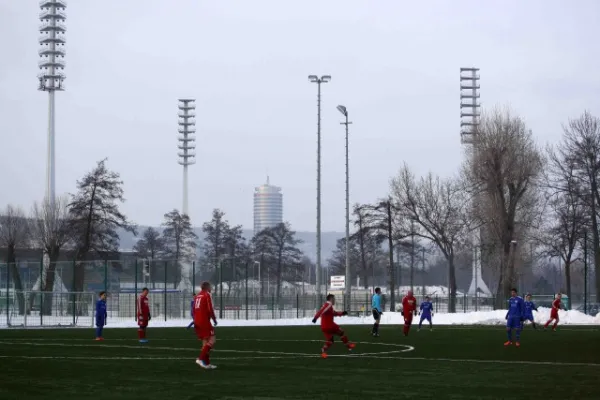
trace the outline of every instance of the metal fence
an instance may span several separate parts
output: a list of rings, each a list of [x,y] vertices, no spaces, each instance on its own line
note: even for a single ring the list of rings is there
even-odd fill
[[[11,327],[91,327],[94,323],[95,304],[98,298],[97,292],[52,292],[22,291],[0,291],[0,326]],[[277,319],[291,319],[312,317],[325,300],[323,295],[319,300],[315,295],[298,294],[289,296],[250,296],[250,293],[242,292],[232,296],[221,296],[217,293],[212,296],[218,319],[250,320]],[[153,321],[191,320],[191,307],[192,293],[169,289],[152,289],[149,294],[150,309]],[[109,325],[124,322],[135,324],[137,297],[140,293],[132,292],[114,292],[108,294],[107,307]],[[494,299],[458,296],[456,312],[488,311],[493,310]],[[358,294],[352,296],[349,311],[351,316],[370,316],[371,311],[370,293]],[[431,298],[434,313],[445,313],[448,309],[448,298],[435,296]],[[549,306],[553,296],[536,297],[538,306]],[[24,301],[24,312],[20,312],[19,297]],[[343,295],[337,295],[339,304],[344,304]],[[389,306],[384,295],[383,309],[387,310]]]
[[[46,326],[92,326],[94,322],[95,303],[100,291],[106,291],[109,297],[107,302],[109,323],[122,322],[134,323],[136,312],[136,299],[144,286],[150,289],[150,307],[154,321],[163,321],[189,319],[193,292],[199,290],[200,281],[207,280],[213,282],[213,300],[218,318],[247,320],[268,319],[287,319],[312,317],[325,300],[325,294],[316,297],[313,285],[303,282],[281,282],[279,292],[276,281],[269,275],[260,275],[257,270],[246,266],[222,265],[218,269],[199,266],[193,263],[185,268],[173,261],[158,261],[146,263],[135,259],[112,261],[94,261],[78,263],[72,261],[60,262],[52,268],[42,262],[20,262],[12,265],[0,264],[0,326],[21,327]],[[336,294],[337,305],[349,304],[349,314],[356,316],[368,316],[371,312],[371,289],[353,288],[351,300],[346,302],[342,291],[328,291]],[[456,312],[487,311],[494,310],[495,299],[491,297],[469,296],[460,292],[456,299]],[[585,300],[582,295],[574,294],[572,299],[565,302],[568,308],[578,308],[587,303],[587,311],[597,309],[596,296],[589,296]],[[448,313],[450,298],[445,291],[431,296],[435,313]],[[538,306],[550,306],[554,298],[550,296],[535,296],[534,300]],[[389,310],[389,298],[384,289],[383,308]],[[404,293],[396,292],[396,311],[399,311],[401,297]],[[419,303],[423,300],[423,296],[416,296]]]

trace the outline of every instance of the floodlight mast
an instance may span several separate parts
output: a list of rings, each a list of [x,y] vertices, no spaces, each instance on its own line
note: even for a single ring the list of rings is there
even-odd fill
[[[316,293],[317,302],[321,300],[321,237],[321,84],[329,82],[331,79],[331,75],[322,75],[320,78],[316,75],[309,75],[308,78],[311,83],[316,83],[318,87],[317,108],[317,213],[316,252],[316,272],[315,276],[316,280]]]
[[[345,195],[345,225],[346,230],[345,243],[345,280],[344,303],[345,309],[349,310],[351,306],[351,274],[349,257],[350,259],[349,241],[350,237],[349,230],[350,221],[349,208],[349,125],[353,123],[348,121],[348,112],[346,107],[342,105],[338,105],[337,110],[345,117],[345,121],[339,124],[345,125],[345,179],[346,186]]]
[[[189,216],[188,201],[188,166],[195,164],[195,123],[195,99],[179,99],[179,111],[178,115],[179,119],[179,135],[178,139],[180,152],[178,153],[179,159],[178,163],[183,166],[183,198],[182,213]]]
[[[53,208],[55,200],[55,91],[63,91],[65,77],[64,70],[65,66],[66,20],[66,2],[62,0],[42,0],[39,4],[42,11],[39,16],[41,23],[39,30],[41,34],[39,38],[40,48],[38,52],[41,59],[38,64],[42,72],[37,76],[39,84],[38,90],[48,92],[48,134],[46,180],[46,199]]]
[[[479,101],[480,95],[479,91],[480,87],[479,82],[479,68],[467,67],[469,68],[460,68],[460,87],[461,129],[460,133],[461,137],[461,143],[473,146],[473,151],[477,152],[477,139],[480,116],[480,111],[481,105]],[[468,293],[476,297],[476,307],[478,302],[477,298],[480,291],[487,296],[492,294],[482,278],[481,251],[481,229],[476,229],[472,234],[473,249],[472,254],[472,281]],[[474,214],[478,214],[479,199],[475,198],[472,205]]]

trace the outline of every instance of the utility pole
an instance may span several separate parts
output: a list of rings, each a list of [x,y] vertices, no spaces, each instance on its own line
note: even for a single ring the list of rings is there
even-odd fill
[[[324,75],[320,77],[316,75],[309,75],[308,79],[312,83],[317,83],[318,90],[317,103],[317,213],[316,252],[316,290],[317,304],[319,303],[321,295],[321,213],[321,84],[329,82],[331,79],[331,75]]]

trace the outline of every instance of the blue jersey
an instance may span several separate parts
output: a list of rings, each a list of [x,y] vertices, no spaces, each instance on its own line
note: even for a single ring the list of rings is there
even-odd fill
[[[524,304],[525,309],[524,314],[525,317],[531,317],[532,320],[533,318],[533,312],[534,310],[537,311],[537,306],[531,301],[525,301]]]
[[[381,312],[381,295],[379,294],[374,294],[372,297],[372,309],[377,310],[380,314]]]
[[[99,299],[96,304],[96,325],[102,325],[102,326],[106,324],[107,316],[107,310],[106,301],[101,299]]]
[[[421,312],[423,317],[427,317],[431,316],[432,311],[433,307],[432,303],[429,301],[425,301],[421,303],[420,308]]]
[[[525,309],[524,302],[522,298],[518,296],[512,297],[508,300],[509,305],[508,310],[506,316],[507,319],[518,318],[523,318]]]

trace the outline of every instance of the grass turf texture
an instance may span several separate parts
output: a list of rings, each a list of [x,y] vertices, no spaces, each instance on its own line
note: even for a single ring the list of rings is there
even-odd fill
[[[600,329],[591,327],[566,327],[556,332],[533,331],[530,326],[523,332],[521,348],[503,346],[506,336],[503,327],[436,327],[434,332],[413,330],[408,338],[403,337],[399,326],[381,326],[381,338],[371,338],[369,326],[346,326],[345,330],[350,339],[359,343],[351,356],[337,339],[329,354],[344,357],[319,358],[322,337],[318,326],[304,327],[254,327],[217,328],[218,342],[211,359],[219,368],[211,371],[200,369],[194,362],[201,348],[192,331],[181,328],[148,328],[149,344],[137,344],[136,329],[105,329],[105,342],[94,342],[92,329],[34,330],[0,330],[0,399],[150,399],[288,399],[401,398],[488,399],[509,398],[532,399],[565,398],[600,399]],[[399,353],[405,347],[397,345],[413,346],[415,350]]]

